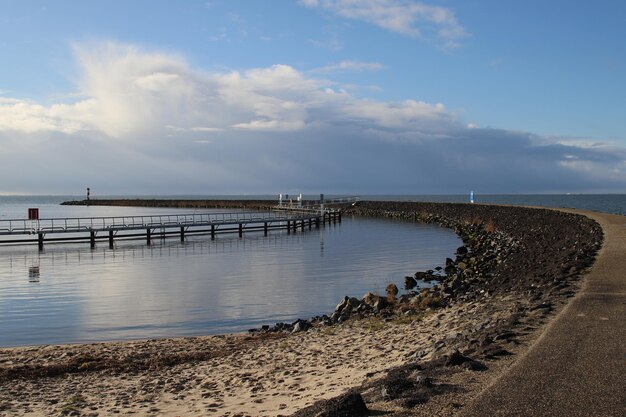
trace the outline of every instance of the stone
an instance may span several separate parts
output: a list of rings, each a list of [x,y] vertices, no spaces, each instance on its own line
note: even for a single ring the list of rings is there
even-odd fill
[[[350,310],[354,310],[358,308],[361,303],[361,301],[355,297],[351,297],[348,301],[348,305],[345,307],[349,307]]]
[[[377,296],[370,292],[369,292],[365,294],[362,299],[362,302],[370,306],[373,306],[376,301],[378,297],[379,296]]]
[[[383,297],[378,297],[373,306],[375,309],[380,310],[381,310],[389,306],[389,302]]]
[[[399,291],[397,286],[395,284],[391,283],[387,285],[386,289],[386,293],[394,297],[398,294]]]
[[[405,290],[406,289],[413,289],[417,285],[417,281],[413,277],[409,276],[405,276],[404,281]]]
[[[311,326],[310,325],[307,321],[299,319],[294,323],[292,333],[295,333],[304,331],[308,330]]]
[[[340,312],[347,306],[349,301],[349,297],[348,296],[344,296],[344,297],[337,305],[335,309],[335,312],[339,313]]]

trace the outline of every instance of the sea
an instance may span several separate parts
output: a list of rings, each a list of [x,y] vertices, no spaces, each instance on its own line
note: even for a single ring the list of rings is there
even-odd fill
[[[262,232],[245,233],[241,239],[237,235],[189,236],[183,244],[177,238],[155,239],[148,246],[144,240],[118,240],[112,248],[99,241],[94,249],[86,242],[47,244],[41,252],[36,245],[0,245],[0,347],[176,337],[240,332],[270,324],[331,313],[344,295],[360,297],[368,292],[384,294],[386,285],[393,282],[401,289],[404,276],[443,265],[462,242],[452,231],[434,225],[344,216],[342,223],[291,234],[273,229],[266,238]],[[0,224],[6,220],[27,218],[28,208],[39,208],[40,218],[62,218],[201,213],[215,210],[59,205],[62,201],[81,200],[83,196],[0,196]],[[578,208],[620,214],[626,213],[626,195],[474,195],[476,203]],[[364,200],[468,202],[469,195],[378,195],[359,197]],[[247,196],[127,196],[123,198],[220,199],[243,199],[274,198],[266,195]],[[120,196],[98,196],[102,198],[115,198]]]

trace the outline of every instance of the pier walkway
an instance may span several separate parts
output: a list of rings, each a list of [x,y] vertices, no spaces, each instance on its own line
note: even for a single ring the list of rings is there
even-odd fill
[[[299,227],[303,232],[307,226],[309,230],[314,226],[318,228],[328,222],[341,222],[341,210],[325,210],[291,209],[293,210],[259,212],[255,211],[245,211],[226,213],[204,213],[161,215],[77,218],[57,218],[30,220],[26,219],[0,220],[0,244],[14,244],[37,243],[42,250],[45,241],[52,242],[89,241],[93,248],[97,240],[108,240],[110,248],[116,238],[134,239],[144,237],[149,245],[152,239],[176,235],[183,241],[186,235],[199,234],[210,234],[213,240],[217,234],[237,233],[241,238],[246,231],[263,231],[266,236],[270,229],[286,229],[288,233],[296,232]]]

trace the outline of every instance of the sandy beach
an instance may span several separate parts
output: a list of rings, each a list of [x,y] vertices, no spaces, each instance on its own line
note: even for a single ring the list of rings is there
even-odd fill
[[[515,360],[540,334],[543,325],[560,310],[575,293],[601,241],[600,228],[585,217],[547,211],[489,206],[364,203],[354,214],[418,219],[456,228],[470,252],[457,255],[445,282],[434,289],[396,300],[388,308],[366,314],[355,311],[336,324],[313,323],[310,330],[298,333],[274,332],[174,339],[0,349],[0,416],[82,415],[87,416],[131,415],[136,416],[217,416],[358,415],[341,395],[353,391],[365,402],[370,415],[454,415]]]
[[[494,326],[511,318],[509,310],[517,304],[510,296],[494,302],[474,302],[453,307],[441,313],[429,312],[422,317],[407,316],[386,322],[376,318],[365,319],[291,335],[239,335],[66,346],[51,346],[2,350],[0,360],[3,367],[10,367],[15,364],[27,364],[35,369],[79,367],[75,373],[64,373],[60,376],[29,379],[18,378],[2,385],[2,415],[36,416],[65,414],[72,415],[111,415],[115,414],[149,416],[233,415],[268,416],[289,415],[319,399],[330,398],[382,376],[383,371],[416,358],[427,360],[448,351],[457,334],[468,327]],[[166,363],[168,355],[175,358],[194,353],[210,358],[171,366],[161,363],[145,363],[145,369],[135,370],[137,358],[157,358]],[[99,362],[101,370],[81,372]],[[380,409],[394,409],[393,405],[379,404]]]

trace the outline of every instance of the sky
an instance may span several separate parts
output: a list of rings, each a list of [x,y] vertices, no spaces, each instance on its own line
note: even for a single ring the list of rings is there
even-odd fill
[[[333,194],[413,194],[504,193],[626,193],[626,53],[625,1],[564,1],[342,0],[82,1],[0,1],[0,194],[82,194],[88,186],[94,195],[329,193]]]

